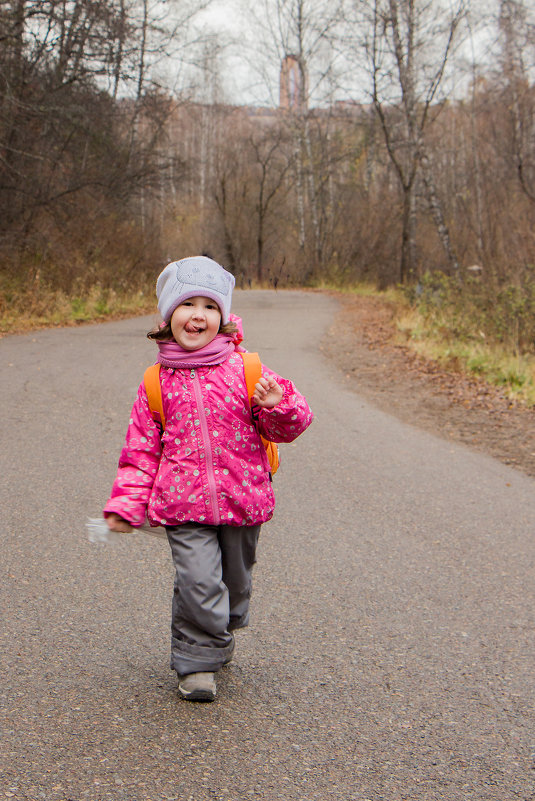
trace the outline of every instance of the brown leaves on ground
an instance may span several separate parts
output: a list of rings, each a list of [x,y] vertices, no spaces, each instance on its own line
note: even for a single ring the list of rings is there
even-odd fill
[[[512,401],[498,388],[481,379],[463,374],[453,366],[448,370],[433,361],[422,358],[396,341],[393,305],[377,297],[336,295],[341,305],[339,315],[324,344],[324,350],[344,372],[346,379],[357,392],[380,408],[411,424],[453,440],[465,443],[535,476],[535,411]]]

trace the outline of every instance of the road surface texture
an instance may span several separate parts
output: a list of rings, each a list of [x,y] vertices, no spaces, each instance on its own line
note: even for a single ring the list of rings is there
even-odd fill
[[[251,628],[238,633],[235,662],[221,671],[217,702],[203,705],[180,701],[168,662],[172,565],[166,542],[140,534],[125,537],[124,545],[100,547],[87,541],[84,525],[88,516],[98,516],[109,491],[130,410],[143,369],[153,359],[154,345],[143,337],[155,317],[8,337],[0,342],[3,431],[1,455],[2,561],[1,750],[0,799],[60,801],[241,801],[248,799],[304,801],[498,800],[535,799],[534,629],[535,499],[533,479],[495,460],[396,420],[346,388],[335,365],[321,355],[318,342],[328,329],[337,338],[337,301],[315,293],[236,292],[234,311],[243,315],[249,350],[259,349],[266,365],[293,378],[316,412],[316,421],[299,441],[282,449],[283,464],[275,479],[278,507],[274,520],[263,528],[256,567]]]

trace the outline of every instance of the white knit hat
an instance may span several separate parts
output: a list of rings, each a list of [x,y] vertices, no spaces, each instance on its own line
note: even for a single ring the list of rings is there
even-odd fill
[[[229,322],[232,292],[236,280],[233,275],[212,259],[202,256],[187,258],[168,264],[157,279],[156,290],[158,301],[158,307],[164,321],[168,322],[176,308],[186,299],[197,296],[209,297],[217,303],[221,311],[223,325]]]

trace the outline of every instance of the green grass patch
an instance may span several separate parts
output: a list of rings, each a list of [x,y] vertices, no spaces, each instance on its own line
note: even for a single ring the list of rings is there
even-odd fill
[[[424,358],[435,361],[446,370],[473,375],[503,389],[506,395],[529,406],[535,406],[535,283],[528,279],[523,286],[503,286],[499,288],[481,284],[478,278],[462,284],[437,273],[424,277],[418,286],[391,288],[381,292],[371,283],[338,286],[334,283],[323,283],[317,288],[344,294],[354,294],[366,297],[374,297],[387,304],[392,309],[399,342]]]
[[[520,400],[530,406],[535,406],[535,282],[527,281],[522,285],[494,287],[482,284],[480,280],[460,284],[447,277],[435,274],[424,278],[420,285],[403,291],[410,305],[397,306],[396,323],[401,340],[420,355],[434,360],[446,368],[478,376],[492,384],[503,388],[509,397]]]

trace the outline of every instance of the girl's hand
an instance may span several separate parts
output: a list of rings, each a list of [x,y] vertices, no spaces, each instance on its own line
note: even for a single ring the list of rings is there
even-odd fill
[[[110,530],[121,533],[128,533],[133,531],[133,527],[125,520],[115,513],[109,513],[106,518],[106,522]]]
[[[255,392],[252,398],[253,402],[262,408],[273,408],[279,404],[283,397],[283,388],[270,376],[266,378],[261,377],[255,387]]]

